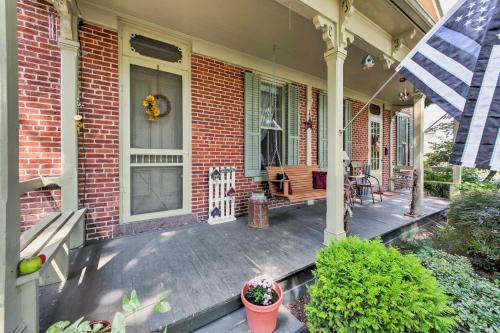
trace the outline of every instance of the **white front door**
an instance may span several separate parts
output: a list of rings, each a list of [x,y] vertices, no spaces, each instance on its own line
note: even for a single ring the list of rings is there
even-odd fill
[[[382,123],[382,119],[381,115],[376,115],[370,114],[369,118],[368,135],[369,136],[368,140],[369,146],[368,157],[369,163],[371,167],[371,175],[377,178],[382,184],[382,150],[383,142]]]
[[[128,222],[184,214],[190,212],[190,158],[189,153],[190,127],[188,72],[151,61],[125,58],[123,71],[126,82],[126,88],[124,101],[125,105],[122,117],[122,147],[123,221]],[[157,121],[149,121],[143,103],[147,95],[154,95],[162,114]]]

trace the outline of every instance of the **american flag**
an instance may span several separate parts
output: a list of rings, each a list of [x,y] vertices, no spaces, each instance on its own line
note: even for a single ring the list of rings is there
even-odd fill
[[[436,104],[459,121],[460,125],[455,141],[450,162],[454,164],[500,171],[500,137],[499,133],[500,117],[500,94],[499,85],[500,63],[500,0],[462,0],[451,10],[449,14],[438,22],[401,63],[396,69]]]

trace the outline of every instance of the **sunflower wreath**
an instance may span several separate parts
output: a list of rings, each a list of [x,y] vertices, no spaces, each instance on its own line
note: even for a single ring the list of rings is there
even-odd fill
[[[158,94],[156,95],[149,95],[144,99],[143,104],[145,108],[145,112],[148,116],[148,120],[151,122],[156,122],[161,117],[163,117],[169,114],[171,110],[171,104],[168,98],[163,95]],[[163,113],[158,106],[158,101],[163,101],[166,105],[166,109]]]

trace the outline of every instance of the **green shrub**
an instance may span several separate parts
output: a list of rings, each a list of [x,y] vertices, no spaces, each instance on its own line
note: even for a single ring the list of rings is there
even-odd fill
[[[429,181],[452,182],[452,168],[444,168],[446,169],[424,170],[424,181]],[[433,196],[448,198],[449,196],[450,184],[432,183],[424,182],[424,189]]]
[[[318,253],[314,275],[317,282],[309,287],[310,301],[305,308],[308,319],[307,323],[308,329],[313,332],[451,332],[455,322],[451,309],[447,304],[449,299],[442,291],[431,273],[423,267],[414,255],[403,255],[395,248],[386,248],[379,239],[364,242],[357,237],[350,237],[332,244]]]
[[[492,283],[479,276],[473,272],[472,267],[468,259],[464,257],[450,254],[441,251],[423,247],[416,251],[416,254],[424,266],[429,269],[443,287],[446,293],[453,297],[451,304],[457,315],[457,327],[454,332],[500,332],[500,289]]]
[[[500,190],[500,184],[489,181],[483,181],[469,182],[463,181],[458,187],[458,189],[462,192],[478,191],[489,190]]]
[[[500,252],[500,191],[467,191],[453,200],[450,204],[447,227],[438,230],[436,240],[437,247],[451,253],[470,257],[475,266],[484,270],[497,272]]]

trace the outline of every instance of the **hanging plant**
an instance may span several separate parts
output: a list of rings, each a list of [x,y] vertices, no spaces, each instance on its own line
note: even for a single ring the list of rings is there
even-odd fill
[[[145,109],[145,113],[149,116],[148,119],[151,122],[155,122],[161,117],[168,115],[171,111],[171,104],[168,98],[163,95],[158,94],[156,95],[148,95],[143,102]],[[158,105],[159,100],[160,101],[164,102],[166,106],[166,110],[162,113]]]

